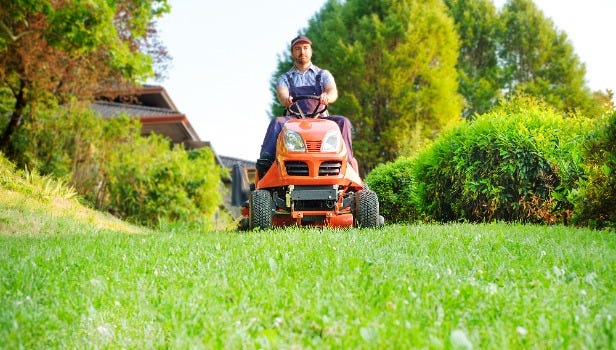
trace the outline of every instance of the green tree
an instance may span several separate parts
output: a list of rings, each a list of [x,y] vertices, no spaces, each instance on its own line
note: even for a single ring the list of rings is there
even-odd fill
[[[11,138],[25,121],[24,116],[28,112],[30,122],[35,120],[37,101],[50,99],[63,103],[75,95],[80,99],[90,97],[95,91],[128,83],[144,81],[153,75],[153,64],[164,62],[167,56],[165,50],[156,39],[154,20],[170,10],[166,0],[124,0],[116,1],[94,0],[15,0],[2,2],[0,9],[0,91],[10,91],[8,121],[0,124],[5,127],[0,138],[0,149],[12,157]]]
[[[330,0],[310,22],[305,32],[314,42],[314,62],[322,68],[330,70],[334,74],[341,98],[331,109],[333,113],[348,116],[354,125],[354,150],[359,162],[361,171],[365,173],[381,163],[395,159],[402,154],[412,154],[428,141],[434,138],[442,128],[460,120],[462,102],[458,90],[456,67],[458,42],[453,23],[441,1],[437,0],[420,1],[414,0],[392,1],[349,0],[342,2]],[[287,54],[279,63],[277,75],[291,67],[292,63]]]
[[[460,41],[460,47],[458,61],[459,85],[459,91],[466,101],[463,112],[464,117],[469,118],[476,114],[481,114],[487,111],[495,105],[501,95],[501,69],[498,62],[499,35],[502,31],[496,8],[491,0],[444,0],[454,21]]]
[[[579,59],[565,33],[557,30],[553,22],[547,18],[542,13],[531,0],[509,0],[504,6],[500,16],[504,30],[501,41],[502,49],[499,54],[503,62],[505,90],[508,94],[515,94],[520,92],[542,98],[549,104],[562,112],[578,111],[591,116],[600,114],[601,108],[600,103],[593,99],[591,91],[585,84],[585,66]]]

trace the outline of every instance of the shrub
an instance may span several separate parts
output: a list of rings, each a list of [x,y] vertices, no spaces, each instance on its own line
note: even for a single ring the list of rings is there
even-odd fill
[[[102,126],[104,121],[88,108],[77,103],[69,103],[64,106],[57,106],[52,101],[44,105],[40,103],[31,107],[34,108],[25,115],[28,120],[13,137],[13,145],[16,151],[16,163],[20,166],[34,168],[43,173],[70,180],[73,170],[83,158],[82,154],[87,151],[91,144],[98,142],[101,138]]]
[[[402,158],[392,162],[379,165],[369,173],[365,180],[371,190],[375,191],[379,197],[380,214],[383,215],[388,222],[399,222],[397,223],[416,221],[418,217],[413,198],[414,194],[414,184],[412,172],[413,172],[414,161],[408,158]]]
[[[480,116],[474,121],[459,126],[441,135],[433,145],[418,156],[415,177],[417,183],[417,202],[419,210],[432,219],[443,221],[467,220],[475,222],[494,220],[553,223],[559,220],[565,222],[572,206],[565,197],[580,173],[579,158],[575,156],[575,140],[581,138],[584,120],[577,118],[564,118],[545,106],[531,101],[516,100],[508,103],[490,113]]]
[[[43,201],[47,201],[58,198],[69,199],[76,197],[78,195],[73,188],[62,180],[49,175],[42,175],[36,170],[17,170],[14,164],[9,160],[0,151],[0,186],[8,190],[19,192]]]
[[[112,155],[108,163],[107,189],[106,204],[111,212],[133,222],[153,227],[163,221],[179,221],[204,225],[212,225],[214,216],[222,205],[221,183],[222,169],[216,164],[212,151],[206,148],[188,152],[178,146],[170,150],[168,141],[156,135],[147,138],[138,138],[136,142],[119,147]]]
[[[601,119],[597,128],[588,136],[588,140],[580,145],[585,155],[584,170],[585,175],[579,179],[576,190],[572,192],[570,198],[574,205],[573,222],[596,228],[616,228],[616,111],[612,111]]]
[[[13,142],[19,156],[18,165],[39,171],[44,175],[50,175],[71,183],[83,198],[100,210],[105,210],[136,223],[153,226],[165,221],[172,222],[185,219],[187,225],[208,226],[214,218],[225,217],[218,210],[222,200],[220,176],[222,171],[215,163],[213,154],[208,150],[186,152],[183,148],[171,149],[168,141],[160,137],[140,137],[141,126],[138,119],[125,116],[104,119],[87,107],[73,102],[59,108],[51,102],[47,105],[35,105],[36,110],[28,111],[29,120],[14,138]]]

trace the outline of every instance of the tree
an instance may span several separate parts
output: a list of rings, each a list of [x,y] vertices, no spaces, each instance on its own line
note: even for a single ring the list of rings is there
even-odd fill
[[[534,96],[543,98],[546,102],[562,112],[578,111],[588,115],[597,115],[601,108],[600,103],[594,100],[591,91],[585,84],[585,65],[581,63],[565,33],[557,30],[551,20],[547,19],[531,0],[510,0],[504,5],[500,18],[504,26],[504,31],[501,37],[502,49],[499,54],[503,62],[504,79],[505,83],[504,87],[507,94],[525,93]]]
[[[25,121],[24,116],[28,115],[31,121],[35,118],[37,101],[48,99],[61,103],[75,97],[81,99],[91,97],[94,92],[110,87],[144,81],[153,74],[153,66],[166,60],[167,54],[156,38],[154,19],[169,11],[167,0],[124,0],[116,1],[92,0],[43,0],[39,1],[15,0],[4,1],[0,7],[0,90],[9,90],[11,97],[7,123],[0,138],[0,149],[12,158],[11,138]]]
[[[496,9],[491,0],[444,0],[454,21],[460,41],[460,47],[458,61],[459,85],[459,91],[465,100],[463,116],[469,118],[476,114],[481,114],[487,111],[495,105],[501,95],[501,69],[498,62],[499,35],[502,31],[501,26]]]
[[[457,91],[457,75],[455,67],[458,49],[458,41],[452,21],[447,15],[445,6],[438,0],[420,1],[414,0],[392,1],[349,0],[342,2],[330,0],[310,22],[306,32],[314,43],[314,60],[316,64],[331,71],[335,76],[340,96],[339,101],[331,107],[333,112],[350,118],[354,126],[354,150],[360,164],[360,170],[365,173],[379,164],[416,151],[427,141],[433,139],[442,128],[459,120],[462,106],[461,99]],[[293,63],[286,55],[279,63],[277,75],[289,69]],[[274,104],[273,113],[277,111]]]

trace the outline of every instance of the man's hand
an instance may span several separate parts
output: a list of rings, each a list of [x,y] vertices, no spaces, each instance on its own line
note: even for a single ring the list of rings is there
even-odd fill
[[[329,97],[327,93],[325,92],[323,92],[320,96],[320,103],[323,105],[328,105],[329,103]]]
[[[293,97],[289,95],[284,102],[285,107],[290,107],[293,103]]]

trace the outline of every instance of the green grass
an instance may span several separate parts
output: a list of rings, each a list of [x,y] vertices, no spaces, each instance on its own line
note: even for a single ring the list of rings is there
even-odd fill
[[[0,349],[169,348],[236,348],[437,349],[473,348],[478,349],[616,349],[616,233],[554,226],[530,226],[505,224],[388,226],[378,230],[345,230],[293,229],[245,233],[215,232],[193,232],[175,225],[152,232],[80,206],[71,190],[49,178],[37,176],[18,176],[0,166]]]
[[[397,348],[446,349],[472,347],[476,349],[575,349],[616,348],[616,237],[614,233],[571,228],[498,224],[389,226],[379,230],[344,230],[293,229],[244,233],[198,233],[177,229],[137,234],[96,228],[62,217],[38,234],[0,234],[0,348],[230,348]],[[0,232],[17,218],[0,205]]]

